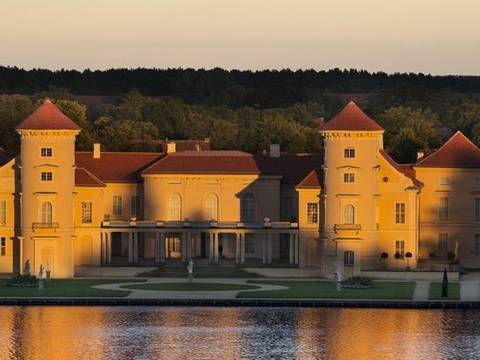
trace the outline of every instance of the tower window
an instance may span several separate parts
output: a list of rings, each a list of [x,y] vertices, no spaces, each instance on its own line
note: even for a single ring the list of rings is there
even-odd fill
[[[0,240],[0,256],[6,256],[6,239],[5,237],[1,237]]]
[[[52,157],[52,148],[41,148],[41,157]]]
[[[395,206],[395,215],[396,223],[399,224],[404,224],[405,222],[405,203],[396,203]]]
[[[353,173],[345,173],[344,176],[344,183],[354,183],[355,181],[355,174]]]
[[[344,149],[344,158],[355,158],[355,149],[353,148],[348,148]]]
[[[53,180],[53,176],[52,172],[41,172],[41,181],[47,182],[45,181],[51,181]]]
[[[316,203],[308,203],[307,206],[307,220],[308,224],[317,224],[318,222],[318,204]]]

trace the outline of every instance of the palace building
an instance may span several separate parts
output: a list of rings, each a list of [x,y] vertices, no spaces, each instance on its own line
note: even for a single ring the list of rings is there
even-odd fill
[[[193,258],[197,264],[226,264],[244,267],[282,267],[319,268],[328,276],[341,263],[345,273],[357,274],[364,270],[420,268],[430,262],[457,261],[464,267],[480,267],[480,150],[459,131],[441,147],[428,155],[420,154],[415,164],[397,164],[383,149],[384,130],[352,101],[336,116],[322,126],[319,132],[324,144],[324,154],[283,154],[278,145],[271,145],[268,154],[255,155],[239,151],[210,150],[209,141],[164,141],[162,153],[104,152],[97,143],[91,152],[75,151],[75,140],[81,129],[48,100],[16,127],[21,142],[20,153],[13,158],[0,152],[0,273],[19,273],[27,259],[36,274],[41,264],[56,277],[72,277],[79,266],[104,266],[155,265],[181,263]]]

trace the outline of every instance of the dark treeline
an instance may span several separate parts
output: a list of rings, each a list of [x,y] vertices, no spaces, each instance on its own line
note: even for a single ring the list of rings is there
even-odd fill
[[[264,150],[269,143],[279,143],[285,152],[322,152],[318,129],[323,119],[328,120],[341,109],[348,100],[355,99],[364,110],[385,128],[385,147],[398,162],[413,162],[417,150],[437,148],[453,131],[460,130],[479,145],[480,138],[480,77],[437,77],[419,74],[398,74],[370,73],[363,71],[262,71],[258,72],[242,71],[174,69],[168,70],[149,69],[93,71],[71,71],[25,70],[0,66],[0,106],[0,146],[12,152],[18,151],[18,141],[13,128],[45,98],[50,98],[83,129],[77,143],[79,149],[90,150],[93,142],[101,142],[105,149],[114,151],[157,150],[150,140],[165,138],[176,139],[194,139],[211,138],[213,149],[238,149],[256,153]]]

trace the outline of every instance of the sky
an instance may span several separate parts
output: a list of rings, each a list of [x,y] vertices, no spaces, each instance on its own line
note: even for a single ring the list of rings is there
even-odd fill
[[[480,75],[480,0],[275,0],[0,0],[0,64],[27,68],[72,69],[100,69],[124,67],[175,67],[246,69],[310,69],[350,68],[389,72],[418,72],[436,74]]]

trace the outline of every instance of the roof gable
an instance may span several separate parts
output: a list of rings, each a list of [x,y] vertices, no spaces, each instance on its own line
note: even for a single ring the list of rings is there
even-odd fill
[[[415,170],[414,170],[412,165],[410,164],[399,164],[389,156],[389,155],[385,150],[381,149],[380,153],[385,160],[396,170],[401,173],[412,181],[414,185],[419,186],[423,185],[422,184],[416,177]]]
[[[417,167],[433,167],[456,168],[480,168],[480,149],[458,130],[457,132],[438,149],[429,155],[419,160],[414,166]]]
[[[49,100],[45,100],[36,110],[16,126],[15,130],[72,130],[79,131],[81,128],[74,122],[64,114]]]
[[[321,177],[318,171],[317,170],[313,170],[295,187],[298,189],[320,189],[321,187]]]
[[[341,112],[334,117],[320,128],[320,132],[327,131],[385,131],[382,127],[367,115],[357,106],[355,102],[351,101],[341,110]]]

